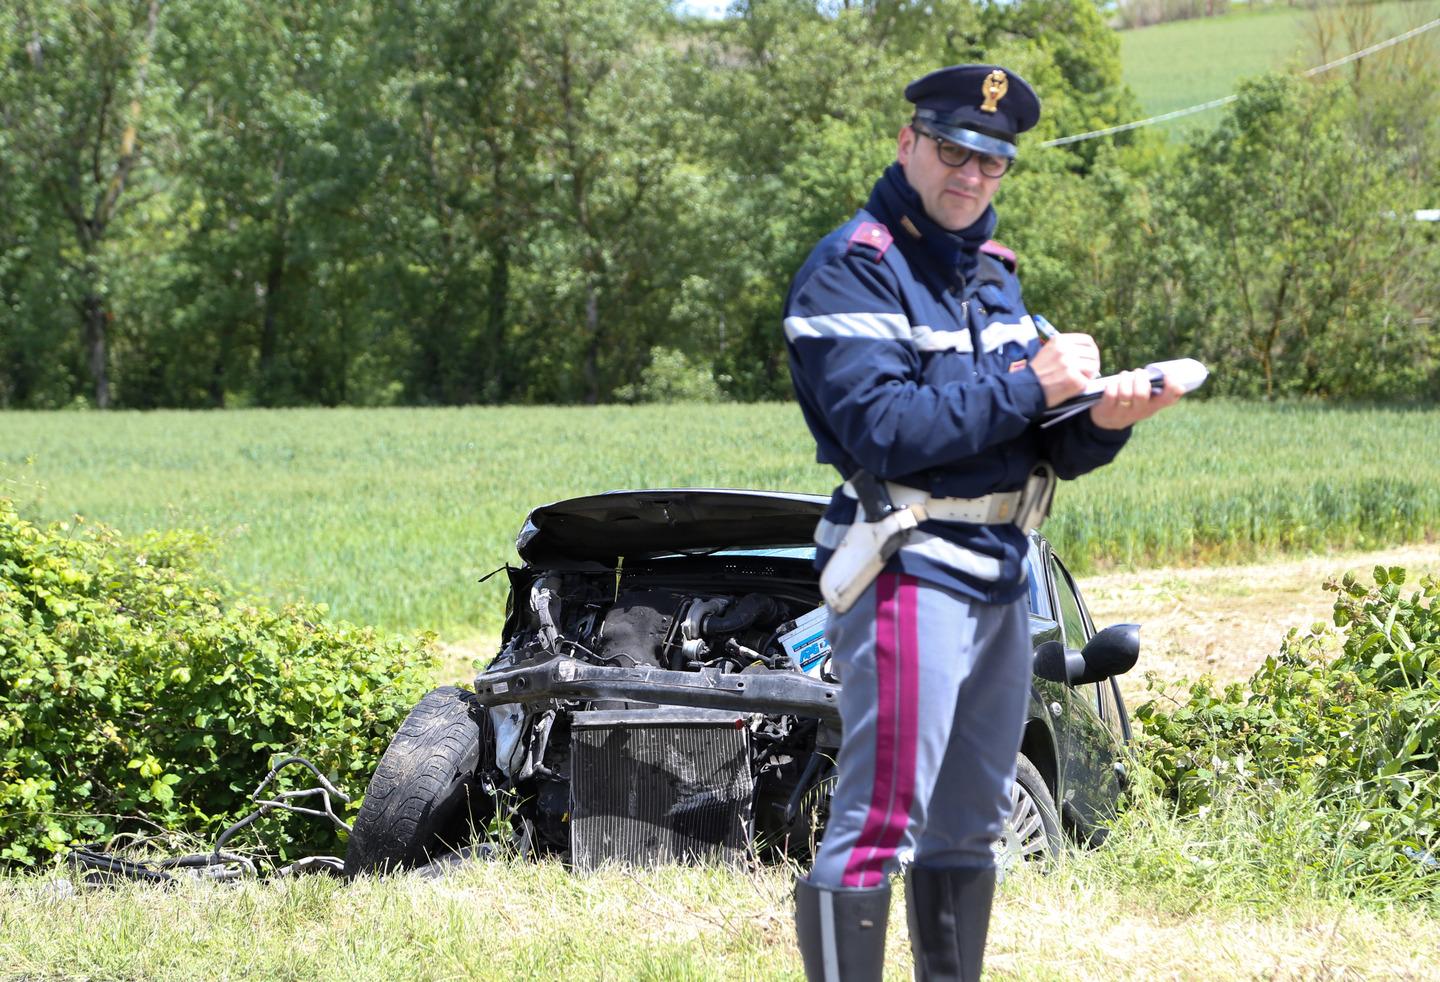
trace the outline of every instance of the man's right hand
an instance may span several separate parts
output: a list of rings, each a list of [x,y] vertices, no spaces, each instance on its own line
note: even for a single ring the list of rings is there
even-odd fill
[[[1079,333],[1057,334],[1045,342],[1031,364],[1032,369],[1038,377],[1046,398],[1046,407],[1051,408],[1083,392],[1089,381],[1100,374],[1100,357],[1097,345],[1091,336]]]

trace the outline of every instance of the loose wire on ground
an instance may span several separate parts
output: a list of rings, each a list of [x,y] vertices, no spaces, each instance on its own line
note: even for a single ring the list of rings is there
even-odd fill
[[[331,795],[348,804],[352,799],[332,784],[310,760],[299,756],[290,756],[276,763],[250,796],[259,807],[222,831],[211,851],[152,860],[132,860],[119,857],[111,851],[119,836],[108,844],[92,843],[71,850],[64,859],[70,867],[80,872],[87,883],[97,885],[123,880],[140,880],[163,884],[175,883],[176,877],[171,871],[186,870],[205,879],[230,880],[261,875],[254,859],[224,849],[225,843],[274,809],[324,818],[348,833],[352,828],[338,816],[332,806]],[[283,770],[295,765],[303,766],[313,774],[319,786],[305,789],[279,792],[268,799],[261,795]],[[274,873],[281,876],[312,871],[324,871],[339,875],[343,873],[343,861],[336,857],[311,856],[275,869]],[[319,796],[323,808],[302,807],[294,801]]]

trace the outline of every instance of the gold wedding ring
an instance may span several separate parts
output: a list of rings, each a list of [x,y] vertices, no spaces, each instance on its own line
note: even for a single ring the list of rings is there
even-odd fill
[[[1132,405],[1132,401],[1121,400],[1118,404],[1122,407],[1129,407]]]

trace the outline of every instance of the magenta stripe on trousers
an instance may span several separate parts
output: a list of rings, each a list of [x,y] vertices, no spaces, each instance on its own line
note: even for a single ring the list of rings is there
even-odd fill
[[[919,690],[918,665],[918,580],[903,574],[883,574],[876,582],[875,644],[874,649],[877,708],[875,729],[874,774],[871,801],[864,825],[846,863],[842,884],[847,887],[871,887],[882,882],[887,867],[903,840],[914,798]]]

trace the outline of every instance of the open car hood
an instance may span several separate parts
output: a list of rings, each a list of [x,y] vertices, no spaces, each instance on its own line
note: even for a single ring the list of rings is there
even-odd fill
[[[815,527],[830,501],[827,496],[782,492],[716,489],[659,489],[615,491],[564,500],[537,507],[528,516],[516,540],[517,552],[526,563],[541,564],[564,560],[598,562],[613,566],[618,557],[634,558],[679,552],[806,545],[812,542]]]

